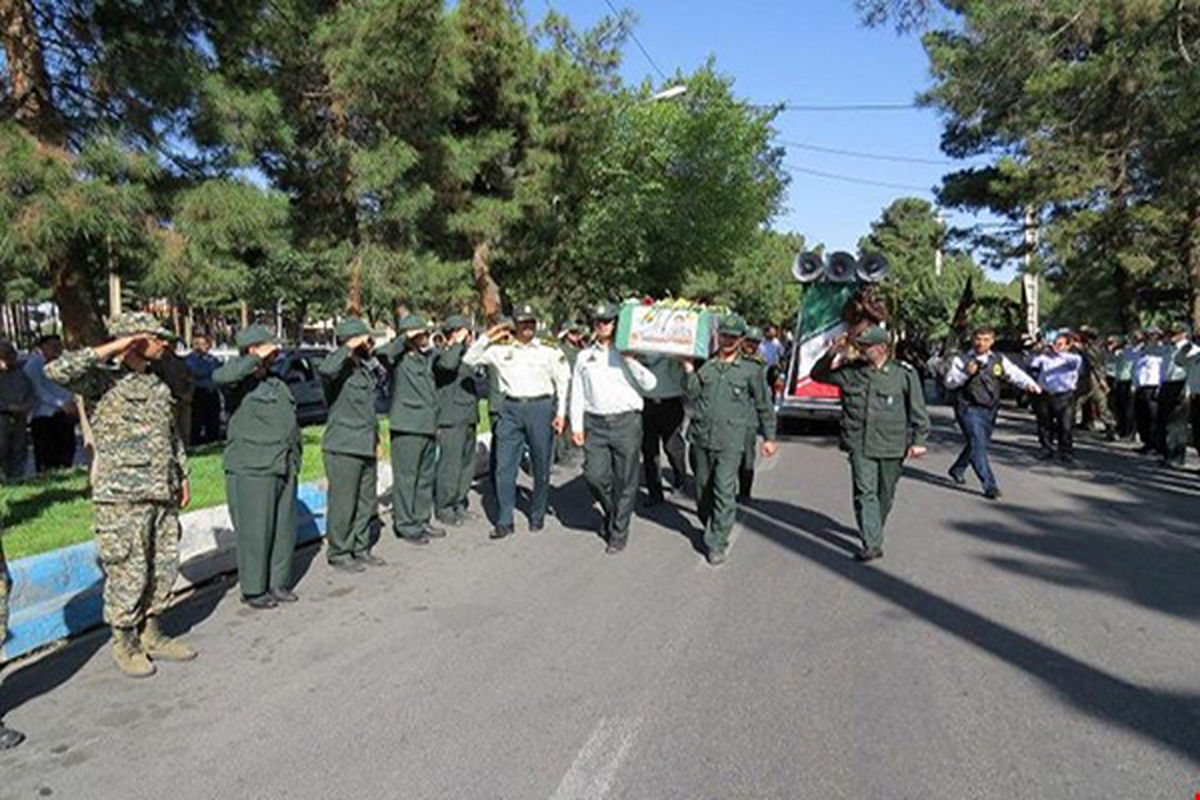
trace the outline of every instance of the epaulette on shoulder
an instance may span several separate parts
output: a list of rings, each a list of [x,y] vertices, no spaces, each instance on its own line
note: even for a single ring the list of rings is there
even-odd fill
[[[907,371],[915,373],[916,369],[913,365],[906,361],[897,359],[896,363]]]

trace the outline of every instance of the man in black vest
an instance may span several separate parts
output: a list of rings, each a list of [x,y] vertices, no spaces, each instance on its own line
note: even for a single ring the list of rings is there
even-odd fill
[[[987,449],[1000,405],[1002,381],[1009,381],[1025,391],[1038,394],[1041,390],[1037,382],[1003,356],[992,352],[996,336],[992,329],[984,327],[974,331],[972,350],[954,358],[945,379],[945,385],[955,393],[955,416],[966,440],[964,448],[949,471],[950,478],[958,485],[965,483],[965,472],[968,464],[973,468],[983,487],[985,497],[996,500],[1001,494],[988,460]]]

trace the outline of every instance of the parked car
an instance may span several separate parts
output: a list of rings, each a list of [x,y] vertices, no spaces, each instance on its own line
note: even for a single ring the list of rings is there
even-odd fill
[[[327,420],[328,411],[321,379],[317,371],[318,364],[329,354],[328,350],[308,347],[292,350],[283,350],[271,365],[271,372],[284,380],[288,385],[296,402],[297,418],[301,426],[321,424]]]

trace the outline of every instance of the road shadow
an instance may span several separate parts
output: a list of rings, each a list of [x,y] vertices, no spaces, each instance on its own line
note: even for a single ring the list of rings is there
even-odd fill
[[[776,507],[778,518],[762,514],[746,514],[743,526],[825,570],[905,610],[950,635],[1035,678],[1063,701],[1100,722],[1130,731],[1158,743],[1196,763],[1200,763],[1200,736],[1195,735],[1199,722],[1195,710],[1200,703],[1200,694],[1165,692],[1134,684],[1093,666],[886,571],[886,566],[860,565],[829,545],[825,538],[783,520],[802,518],[802,511]]]
[[[551,487],[549,504],[562,527],[569,531],[588,533],[603,538],[604,518],[591,495],[583,474],[579,473],[563,484]]]
[[[740,520],[744,524],[760,515],[783,522],[850,555],[857,553],[861,548],[858,530],[845,525],[818,511],[771,499],[761,498],[752,500],[750,504],[742,507],[743,513],[739,514]]]
[[[685,505],[689,499],[681,492],[676,492],[670,499],[651,505],[648,501],[648,495],[640,495],[638,505],[634,516],[650,521],[672,533],[680,535],[687,539],[695,553],[704,555],[708,552],[704,542],[704,528],[693,525],[691,517],[683,512],[687,511],[694,516],[695,510],[692,505]]]

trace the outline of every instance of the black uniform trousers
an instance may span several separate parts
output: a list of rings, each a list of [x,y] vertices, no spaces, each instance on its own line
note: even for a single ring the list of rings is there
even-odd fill
[[[1145,449],[1155,449],[1155,439],[1158,386],[1143,386],[1135,389],[1134,398],[1134,420],[1138,436]]]
[[[605,519],[604,534],[607,541],[620,545],[626,541],[635,506],[638,487],[638,460],[642,436],[642,417],[638,411],[609,415],[585,414],[584,475],[592,495],[600,504]]]
[[[1112,407],[1117,425],[1117,435],[1122,438],[1127,438],[1134,434],[1133,393],[1132,381],[1128,380],[1115,381],[1111,396]]]
[[[1042,394],[1044,420],[1039,432],[1039,442],[1045,452],[1052,453],[1057,449],[1060,455],[1067,456],[1073,454],[1073,434],[1076,405],[1075,392],[1070,391],[1052,394]]]
[[[1194,449],[1200,454],[1200,395],[1191,395],[1188,399],[1191,434],[1191,443]]]
[[[672,483],[676,489],[681,487],[686,474],[685,453],[686,449],[682,434],[682,429],[685,413],[682,397],[659,399],[646,399],[642,415],[642,455],[645,483],[650,496],[653,500],[663,500],[663,495],[659,461],[660,447],[666,454],[668,462],[673,472]]]
[[[1186,404],[1186,381],[1164,381],[1159,390],[1155,434],[1156,450],[1166,463],[1178,466],[1185,464],[1188,439],[1188,410]]]

